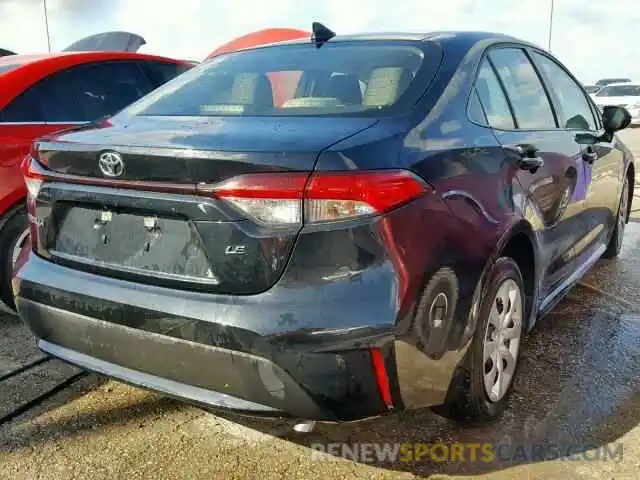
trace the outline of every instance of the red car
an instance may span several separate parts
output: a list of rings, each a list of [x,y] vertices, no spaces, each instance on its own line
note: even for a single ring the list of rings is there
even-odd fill
[[[60,53],[40,55],[16,55],[12,51],[0,49],[0,311],[5,307],[15,309],[10,284],[13,266],[28,235],[27,216],[24,206],[26,190],[19,166],[34,139],[60,130],[88,123],[113,114],[179,74],[193,67],[196,62],[136,53],[146,43],[143,37],[127,32],[106,32],[81,39]],[[249,47],[310,36],[309,32],[285,28],[273,28],[257,31],[233,40],[214,51],[207,58]],[[287,81],[273,78],[276,98],[288,88]]]
[[[63,129],[93,121],[115,113],[180,73],[192,67],[190,62],[131,52],[139,47],[143,40],[132,47],[129,41],[121,49],[130,51],[67,51],[59,53],[39,55],[12,55],[0,56],[0,308],[6,306],[14,308],[9,281],[13,265],[20,249],[27,237],[27,217],[24,207],[26,190],[19,166],[35,138]],[[106,43],[103,47],[113,49],[115,44]],[[82,49],[92,48],[85,42]]]

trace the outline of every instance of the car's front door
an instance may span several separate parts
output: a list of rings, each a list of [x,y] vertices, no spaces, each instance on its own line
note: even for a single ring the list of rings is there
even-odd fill
[[[502,94],[506,99],[511,118],[500,128],[494,128],[495,135],[506,150],[515,156],[521,167],[517,177],[529,199],[528,219],[536,230],[540,241],[541,293],[543,297],[564,281],[575,269],[576,249],[586,230],[584,214],[584,196],[577,190],[577,186],[584,181],[584,170],[577,146],[570,133],[558,127],[555,113],[548,94],[525,49],[514,46],[499,46],[491,49],[486,56],[478,79],[483,79],[483,70],[486,78],[494,83],[492,97]],[[483,105],[492,100],[484,99],[488,94],[479,88],[479,94]]]
[[[585,197],[585,217],[589,223],[589,231],[583,241],[585,248],[599,249],[605,245],[614,226],[621,190],[624,160],[622,152],[615,148],[615,139],[611,142],[602,139],[601,119],[593,104],[573,76],[554,59],[542,52],[533,52],[533,58],[548,83],[556,105],[561,126],[571,133],[581,153],[586,181],[578,186],[580,195]]]

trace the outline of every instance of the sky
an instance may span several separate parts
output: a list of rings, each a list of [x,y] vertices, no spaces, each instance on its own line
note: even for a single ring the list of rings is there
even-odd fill
[[[148,42],[140,51],[200,61],[219,46],[234,38],[259,29],[273,27],[289,27],[309,30],[313,21],[320,21],[338,33],[393,31],[481,30],[510,34],[548,48],[552,0],[272,0],[268,2],[261,0],[46,0],[52,51],[60,50],[84,36],[109,30],[123,30],[141,34]],[[640,81],[640,0],[554,0],[551,50],[585,85],[606,77],[628,77]],[[44,16],[43,0],[0,0],[0,47],[23,53],[47,52],[47,39]]]

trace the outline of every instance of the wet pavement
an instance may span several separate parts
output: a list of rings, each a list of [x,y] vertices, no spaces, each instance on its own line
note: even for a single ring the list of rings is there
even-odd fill
[[[553,311],[541,319],[524,344],[519,371],[509,409],[500,422],[482,426],[460,426],[444,420],[428,410],[399,414],[380,419],[348,424],[319,424],[313,434],[293,434],[287,422],[248,419],[216,414],[97,376],[87,375],[25,413],[0,425],[0,479],[103,479],[324,478],[419,478],[466,477],[547,479],[551,478],[640,479],[640,197],[636,198],[636,222],[629,224],[622,253],[616,261],[601,260]],[[78,371],[52,360],[0,383],[0,419],[13,408],[33,399],[62,379],[73,377]],[[440,444],[440,449],[415,461],[381,459],[360,457],[360,461],[315,459],[313,449],[332,444],[383,446],[384,444]],[[0,376],[40,356],[18,319],[0,316]],[[488,446],[496,452],[499,444],[505,447],[496,460],[479,454],[473,462],[470,450]],[[455,444],[465,451],[456,461],[441,461],[443,448],[452,449]],[[628,135],[632,147],[640,154],[640,129]]]

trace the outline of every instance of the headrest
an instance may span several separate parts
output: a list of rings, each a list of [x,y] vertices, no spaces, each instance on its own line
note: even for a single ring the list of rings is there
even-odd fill
[[[238,74],[235,79],[232,89],[231,98],[231,103],[238,104],[247,105],[258,111],[273,108],[273,91],[271,83],[266,75],[246,73],[247,74]]]
[[[412,73],[407,69],[400,67],[387,67],[373,70],[370,76],[365,93],[363,104],[369,106],[384,106],[392,104],[402,95],[413,79]]]
[[[356,76],[349,75],[335,75],[330,78],[327,95],[329,97],[337,98],[345,105],[358,105],[362,104],[362,92],[360,88],[360,84]]]

